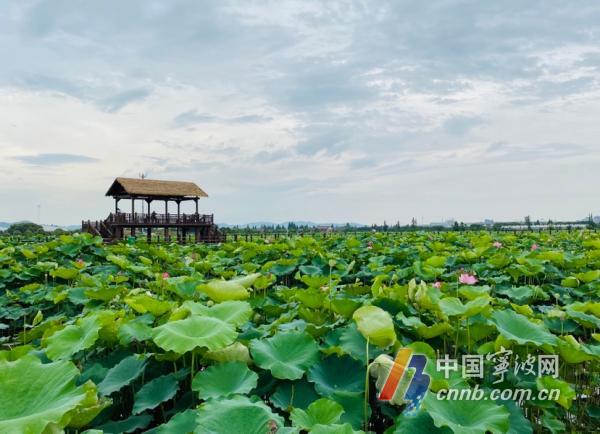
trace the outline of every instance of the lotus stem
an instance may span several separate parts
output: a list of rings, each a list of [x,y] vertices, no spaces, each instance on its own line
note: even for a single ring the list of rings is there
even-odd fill
[[[369,359],[369,337],[367,337],[366,346],[366,364],[365,385],[364,408],[364,427],[365,431],[368,431],[368,415],[369,393],[369,366],[370,368]]]

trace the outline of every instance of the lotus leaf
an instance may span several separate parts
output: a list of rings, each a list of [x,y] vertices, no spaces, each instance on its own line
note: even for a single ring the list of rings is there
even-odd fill
[[[492,315],[491,320],[496,326],[500,334],[505,338],[521,344],[531,343],[540,346],[545,344],[554,345],[558,345],[558,339],[548,331],[544,325],[535,323],[531,321],[526,317],[511,310],[505,310],[501,311],[495,311]]]
[[[270,370],[273,376],[280,379],[286,379],[293,380],[301,378],[305,371],[317,362],[319,353],[317,344],[311,336],[304,332],[288,332],[284,333],[279,333],[270,338],[252,341],[250,348],[252,356],[259,367]]]
[[[316,425],[322,424],[323,425],[337,424],[344,410],[342,406],[336,402],[325,398],[322,398],[310,404],[306,410],[298,409],[292,410],[290,417],[294,425],[305,430],[310,430]]]
[[[424,402],[425,407],[437,427],[449,427],[454,433],[461,434],[481,434],[487,432],[495,434],[505,433],[509,427],[509,412],[505,407],[494,404],[492,401],[484,400],[478,400],[470,401],[468,406],[459,400],[438,400],[434,394],[429,393]]]
[[[158,377],[147,383],[135,394],[132,414],[138,414],[146,410],[155,408],[161,403],[170,399],[175,395],[178,389],[178,384],[173,375],[165,375]]]
[[[260,400],[252,400],[246,397],[240,396],[235,396],[230,399],[222,400],[209,400],[197,409],[197,426],[195,432],[199,434],[229,434],[233,433],[256,434],[264,434],[270,432],[275,432],[280,428],[284,426],[284,420]]]
[[[43,364],[35,357],[27,356],[14,361],[0,361],[0,428],[0,432],[7,433],[17,433],[36,434],[41,433],[51,424],[62,428],[68,423],[69,419],[66,415],[84,401],[86,397],[86,392],[84,388],[75,386],[75,380],[79,373],[78,369],[71,362],[65,361]]]
[[[113,367],[107,371],[106,375],[103,381],[98,385],[98,389],[102,395],[108,395],[119,390],[133,381],[144,371],[146,365],[147,359],[144,355],[133,355],[123,359]]]
[[[97,317],[91,317],[83,318],[78,324],[69,325],[53,334],[45,340],[47,345],[46,352],[49,358],[53,360],[65,359],[78,352],[92,346],[98,338],[101,325]]]
[[[382,348],[388,347],[396,342],[396,336],[392,319],[389,313],[378,307],[374,306],[363,306],[354,312],[353,317],[358,329],[361,333],[369,342]]]
[[[153,329],[152,335],[155,343],[164,350],[182,354],[192,350],[198,347],[205,347],[212,351],[220,349],[232,344],[237,335],[233,326],[216,318],[207,317],[192,316],[183,320],[169,322]]]
[[[245,394],[249,392],[257,386],[258,375],[249,369],[245,363],[241,362],[228,362],[209,367],[195,375],[192,384],[192,390],[197,391],[200,398],[204,399],[224,397],[234,394]]]

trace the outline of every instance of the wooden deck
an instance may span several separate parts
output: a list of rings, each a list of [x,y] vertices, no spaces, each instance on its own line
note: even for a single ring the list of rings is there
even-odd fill
[[[162,241],[174,241],[185,243],[191,239],[196,242],[203,242],[216,243],[225,241],[225,235],[220,232],[215,224],[213,215],[193,214],[120,213],[110,213],[106,220],[90,221],[92,220],[82,221],[82,230],[102,237],[106,241],[117,241],[125,238],[127,229],[132,236],[138,235],[145,236],[149,242],[161,237],[162,231]]]

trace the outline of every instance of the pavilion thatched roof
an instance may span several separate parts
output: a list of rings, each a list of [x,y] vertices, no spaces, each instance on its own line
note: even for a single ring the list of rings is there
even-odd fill
[[[194,183],[190,182],[159,180],[129,178],[117,177],[107,192],[105,196],[124,197],[138,196],[145,197],[193,198],[208,197],[207,193]]]

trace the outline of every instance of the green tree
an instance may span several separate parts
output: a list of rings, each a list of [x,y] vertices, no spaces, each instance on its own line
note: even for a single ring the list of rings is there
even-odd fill
[[[20,223],[15,223],[10,226],[6,231],[7,234],[14,235],[24,235],[43,234],[44,230],[42,226],[31,222],[18,222]]]
[[[531,220],[530,216],[526,216],[524,219],[525,224],[530,231],[531,228]]]

